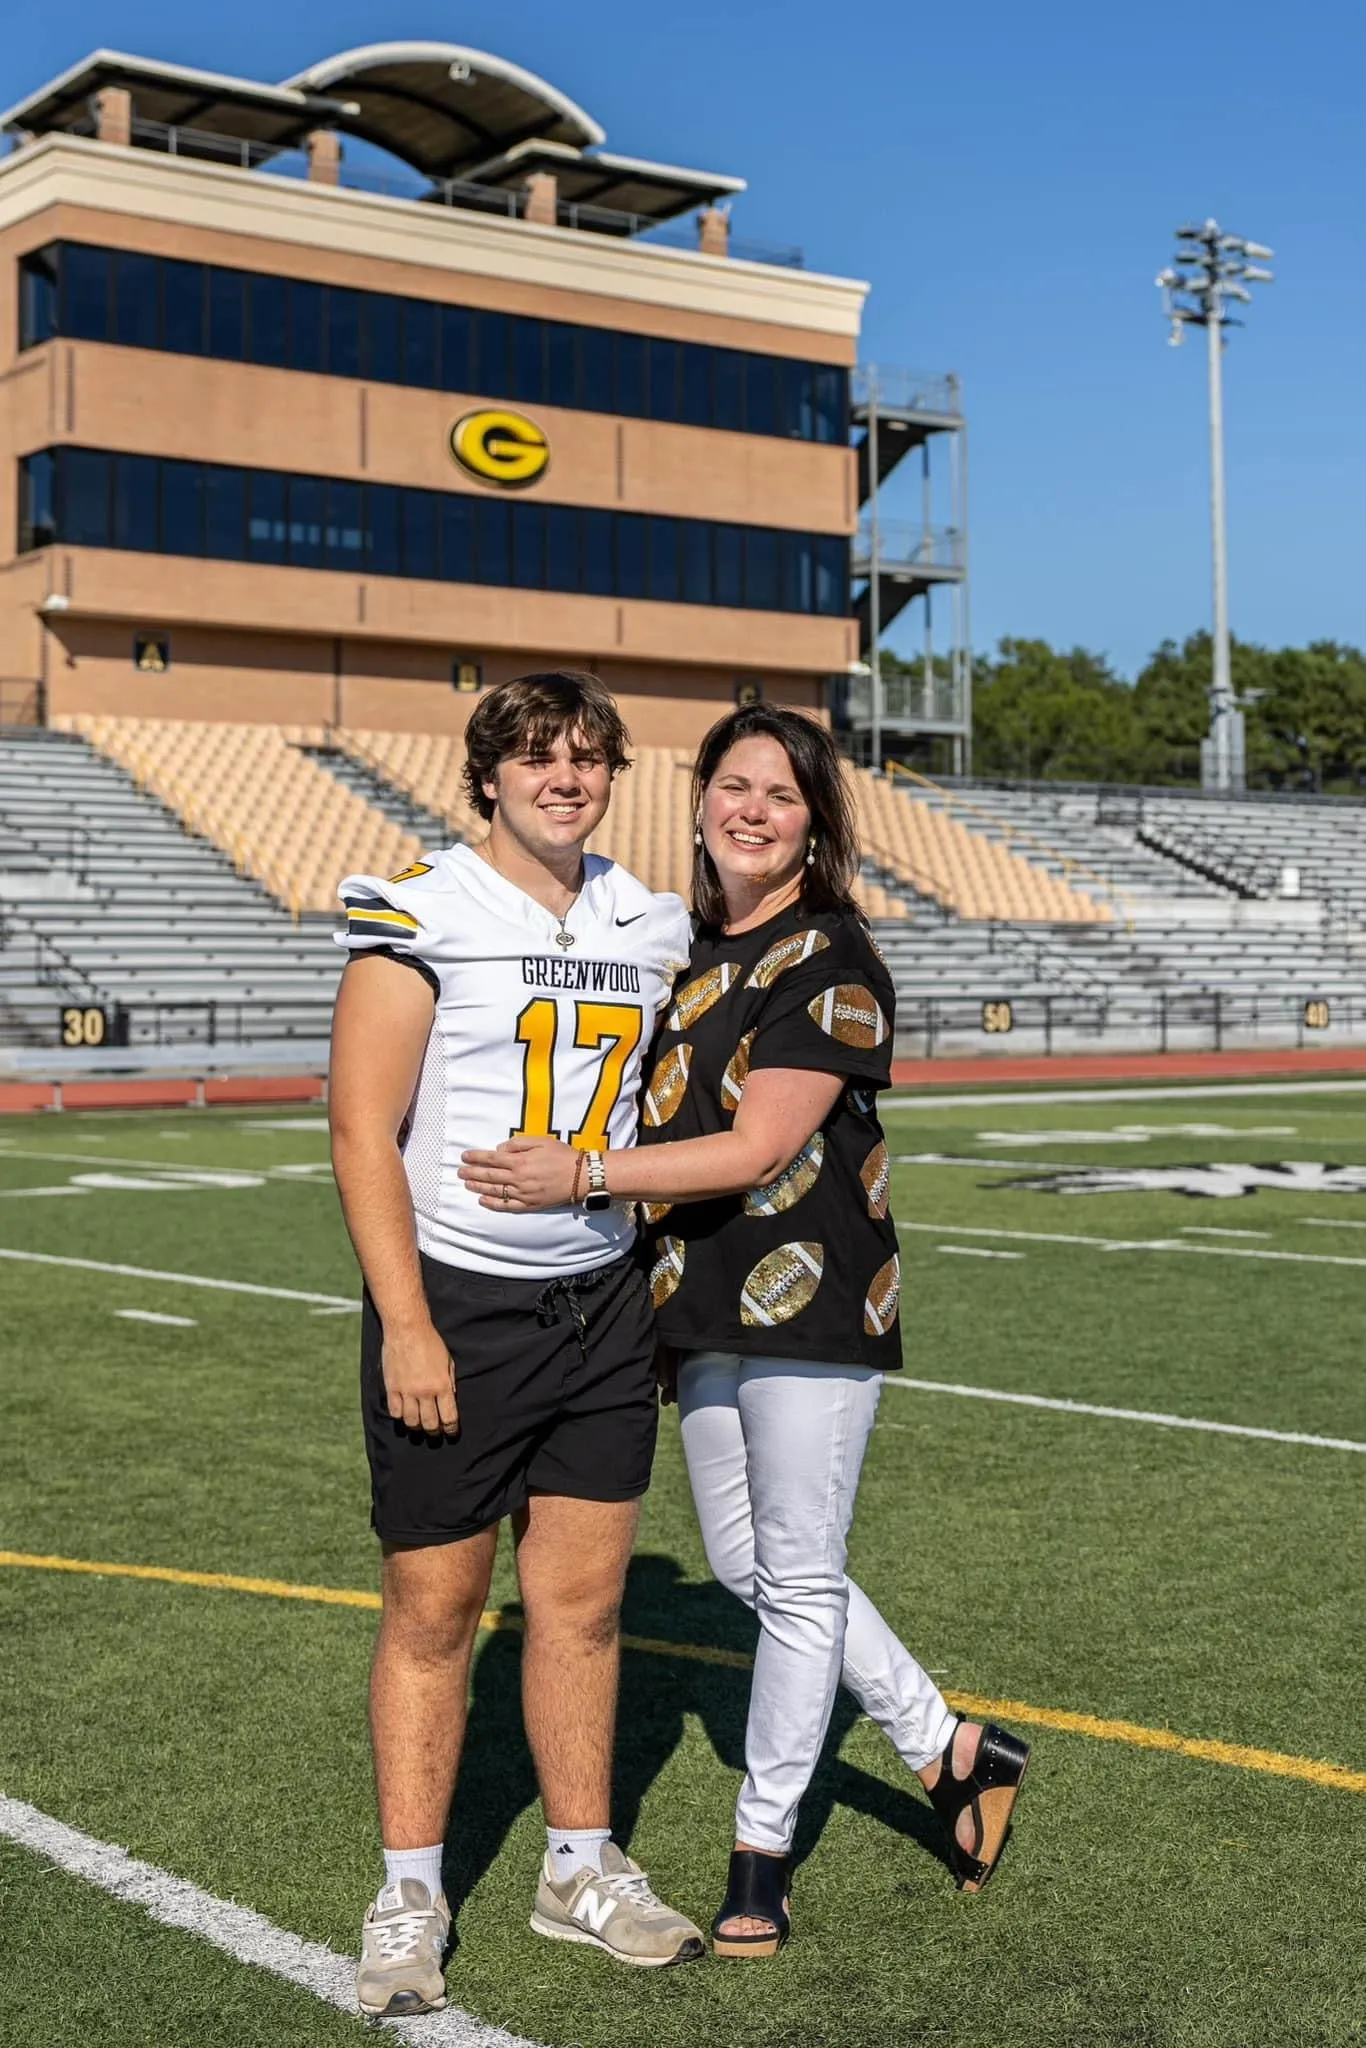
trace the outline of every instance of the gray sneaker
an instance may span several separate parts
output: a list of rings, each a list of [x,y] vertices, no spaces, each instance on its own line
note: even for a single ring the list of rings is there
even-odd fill
[[[701,1930],[661,1901],[650,1890],[647,1875],[611,1840],[602,1850],[603,1873],[583,1867],[562,1884],[554,1881],[549,1856],[544,1862],[530,1927],[547,1938],[593,1945],[624,1963],[644,1967],[661,1967],[697,1959],[706,1953]]]
[[[358,2002],[363,2013],[377,2018],[411,2015],[445,2008],[446,1996],[442,1966],[450,1929],[450,1914],[443,1894],[433,1902],[425,1884],[407,1877],[383,1887],[367,1911],[363,1927],[362,1952],[356,1980]]]

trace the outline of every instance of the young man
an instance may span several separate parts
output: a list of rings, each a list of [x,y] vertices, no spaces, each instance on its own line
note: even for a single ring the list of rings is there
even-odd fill
[[[351,953],[336,1007],[330,1096],[334,1162],[345,1218],[363,1271],[362,1390],[375,1528],[383,1543],[383,1613],[372,1671],[370,1716],[387,1880],[366,1915],[357,1993],[363,2012],[384,2017],[443,2006],[442,1962],[451,1924],[441,1885],[442,1846],[459,1763],[472,1643],[484,1608],[501,1519],[511,1516],[525,1617],[523,1712],[542,1795],[549,1843],[530,1925],[544,1936],[593,1944],[627,1963],[660,1966],[703,1954],[700,1931],[653,1896],[645,1876],[610,1839],[609,1803],[624,1577],[655,1445],[656,1411],[650,1302],[631,1250],[633,1222],[602,1190],[601,1150],[632,1142],[642,1059],[690,940],[685,906],[581,849],[605,813],[628,738],[610,695],[595,678],[557,672],[505,683],[482,699],[467,729],[467,787],[490,832],[478,847],[454,846],[391,880],[354,876],[341,883]],[[457,1176],[462,1151],[518,1134],[561,1132],[585,1154],[577,1206],[544,1216],[501,1215],[482,1207]]]

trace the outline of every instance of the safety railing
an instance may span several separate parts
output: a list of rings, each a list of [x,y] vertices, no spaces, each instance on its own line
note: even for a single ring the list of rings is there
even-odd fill
[[[942,418],[961,417],[961,391],[958,378],[952,374],[919,372],[907,368],[869,363],[858,367],[851,376],[851,403],[855,409],[874,404],[889,411],[922,413]]]
[[[899,1056],[932,1058],[949,1051],[1051,1056],[1108,1045],[1117,1050],[1162,1053],[1243,1046],[1282,1050],[1317,1044],[1358,1044],[1366,1042],[1366,991],[1301,989],[1264,992],[1217,990],[1112,991],[1091,995],[1067,992],[1015,995],[1006,982],[976,992],[942,996],[898,995],[894,1044]]]
[[[877,560],[883,573],[928,568],[947,573],[963,571],[966,563],[966,537],[955,527],[936,527],[913,521],[879,521],[877,527]],[[871,574],[874,538],[870,519],[863,517],[851,546],[851,570],[855,578]]]
[[[172,156],[225,164],[307,182],[310,167],[306,153],[198,129],[137,118],[130,123],[130,138],[134,146]],[[529,198],[525,184],[503,187],[454,178],[426,179],[423,175],[349,169],[342,165],[336,182],[345,189],[515,219],[526,219]],[[663,223],[652,217],[589,203],[560,200],[555,211],[557,226],[622,239],[644,239],[665,246],[697,250],[701,234],[696,219]],[[797,247],[731,238],[728,251],[734,259],[790,268],[804,267],[804,252]],[[73,126],[68,133],[90,136],[95,132],[92,119]]]
[[[41,681],[25,677],[0,677],[0,726],[37,727],[44,723],[44,693]]]

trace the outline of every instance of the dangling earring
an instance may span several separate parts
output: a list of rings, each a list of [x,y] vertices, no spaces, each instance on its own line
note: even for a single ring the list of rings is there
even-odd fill
[[[817,839],[812,834],[808,839],[805,864],[809,869],[815,865]]]
[[[703,834],[701,826],[700,812],[695,819],[693,838],[694,846],[700,848],[703,844]]]

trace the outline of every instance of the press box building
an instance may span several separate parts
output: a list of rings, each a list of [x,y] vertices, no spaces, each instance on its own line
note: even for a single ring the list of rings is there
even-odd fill
[[[865,286],[731,246],[727,205],[743,181],[611,154],[599,125],[562,93],[508,61],[443,44],[388,44],[342,54],[277,87],[100,51],[0,117],[13,142],[0,182],[0,722],[75,712],[458,731],[480,686],[536,666],[591,666],[609,681],[639,742],[691,744],[721,708],[756,688],[773,701],[860,718],[857,676],[869,619],[963,576],[961,533],[926,532],[900,562],[850,555],[867,489],[909,449],[958,424],[953,396],[890,406],[870,456],[866,394],[851,390]],[[399,190],[342,164],[348,137],[379,147],[413,174]],[[929,729],[958,731],[967,703],[954,689]]]

